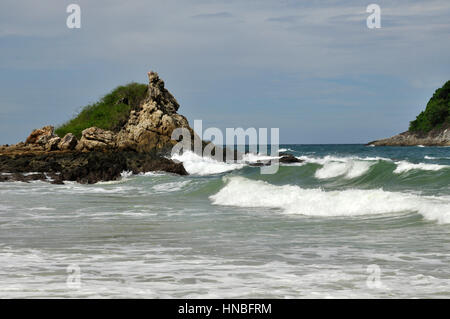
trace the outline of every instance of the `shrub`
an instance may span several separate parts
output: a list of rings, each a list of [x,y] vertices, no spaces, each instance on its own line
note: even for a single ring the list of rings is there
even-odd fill
[[[74,134],[77,138],[81,138],[81,132],[85,129],[93,126],[112,131],[119,131],[127,121],[131,110],[137,109],[146,96],[147,90],[147,84],[131,83],[124,86],[119,86],[95,103],[87,106],[82,109],[77,116],[60,126],[56,128],[55,133],[61,137],[68,133]]]
[[[450,81],[447,81],[444,86],[436,90],[432,97],[427,104],[426,109],[417,116],[415,120],[410,122],[409,130],[416,132],[428,132],[435,128],[440,128],[443,124],[450,123]]]

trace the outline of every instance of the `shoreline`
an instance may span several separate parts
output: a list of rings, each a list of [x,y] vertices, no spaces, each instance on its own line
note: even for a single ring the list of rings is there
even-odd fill
[[[418,145],[427,146],[450,146],[450,129],[447,125],[445,127],[433,130],[428,133],[414,132],[407,131],[388,138],[372,141],[365,145],[384,146],[420,146]]]

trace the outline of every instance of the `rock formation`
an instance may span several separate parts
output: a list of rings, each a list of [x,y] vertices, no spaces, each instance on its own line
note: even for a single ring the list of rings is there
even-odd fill
[[[165,87],[164,83],[155,72],[148,72],[149,82],[147,96],[143,102],[136,110],[132,110],[125,125],[117,132],[108,131],[95,127],[90,127],[82,131],[82,136],[79,141],[71,132],[62,137],[55,135],[53,126],[47,126],[33,131],[25,141],[14,145],[0,147],[0,173],[7,173],[0,180],[24,180],[24,177],[17,177],[17,173],[38,172],[41,174],[30,178],[43,178],[43,173],[49,173],[54,181],[71,180],[88,183],[119,178],[122,170],[128,170],[136,173],[154,170],[161,170],[179,174],[187,174],[182,164],[174,162],[164,157],[178,141],[172,140],[171,136],[174,129],[182,127],[190,131],[192,139],[197,138],[185,117],[177,113],[179,105],[175,98]]]
[[[428,133],[415,132],[411,132],[407,131],[389,138],[373,141],[368,143],[368,145],[381,146],[415,146],[419,145],[428,146],[450,146],[450,126],[445,126],[441,128],[434,129]]]
[[[82,137],[76,146],[76,151],[84,151],[105,150],[112,149],[116,148],[116,136],[113,132],[105,130],[95,127],[85,129],[82,133]]]
[[[74,150],[78,143],[78,141],[76,137],[71,133],[67,133],[61,140],[58,146],[59,149],[63,151],[72,150]]]
[[[279,155],[281,156],[279,160],[280,163],[292,164],[293,163],[301,163],[305,161],[300,159],[299,159],[294,156],[294,155],[286,153],[280,153]]]
[[[170,92],[165,88],[164,81],[160,79],[157,73],[153,72],[148,73],[149,80],[148,93],[146,98],[138,110],[132,110],[127,122],[121,130],[116,134],[110,131],[105,131],[98,128],[89,128],[83,131],[81,140],[77,146],[77,150],[82,151],[86,151],[110,149],[116,148],[120,150],[133,150],[139,152],[149,152],[155,150],[168,150],[178,142],[171,139],[172,131],[177,128],[182,127],[187,129],[191,132],[191,136],[194,136],[194,132],[190,127],[186,118],[178,113],[179,104]]]
[[[33,130],[29,137],[26,139],[25,144],[29,145],[30,144],[44,144],[51,138],[55,136],[54,133],[54,127],[52,126],[46,126],[40,129]]]

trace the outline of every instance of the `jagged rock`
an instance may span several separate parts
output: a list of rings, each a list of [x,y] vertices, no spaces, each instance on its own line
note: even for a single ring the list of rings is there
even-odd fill
[[[67,133],[61,140],[59,143],[58,147],[59,149],[64,151],[69,150],[73,150],[77,146],[78,142],[77,138],[71,133]]]
[[[165,87],[164,81],[160,78],[156,72],[152,71],[148,72],[149,84],[148,97],[145,102],[155,101],[162,111],[170,115],[177,112],[179,108],[179,105],[177,101],[174,97]]]
[[[303,161],[290,154],[287,154],[285,152],[279,160],[280,163],[302,163]]]
[[[26,139],[25,144],[46,144],[49,140],[55,136],[54,133],[54,127],[49,125],[42,128],[33,130],[29,137]]]
[[[48,140],[48,141],[45,145],[45,150],[48,151],[54,151],[59,150],[59,144],[61,140],[61,138],[57,136],[55,136]]]
[[[175,112],[179,109],[179,104],[169,91],[164,87],[164,83],[155,72],[148,72],[149,82],[148,96],[138,110],[131,112],[127,123],[117,136],[117,147],[120,149],[131,149],[140,152],[147,152],[156,149],[168,149],[178,142],[171,139],[171,135],[174,129],[181,127],[187,128],[191,133],[192,138],[195,135],[186,118]]]
[[[46,126],[39,129],[34,130],[27,139],[25,143],[19,143],[15,145],[11,149],[15,148],[15,150],[20,151],[35,151],[37,150],[54,151],[59,149],[58,145],[61,139],[54,134],[54,126]]]
[[[82,131],[82,137],[76,147],[76,151],[85,151],[102,150],[115,148],[116,144],[116,134],[110,131],[104,130],[96,127],[92,127],[86,129]]]

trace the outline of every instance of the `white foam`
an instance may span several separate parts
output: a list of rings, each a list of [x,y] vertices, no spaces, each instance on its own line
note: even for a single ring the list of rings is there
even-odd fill
[[[139,173],[138,176],[143,176],[147,177],[156,176],[161,176],[168,175],[164,172],[146,172],[144,173]]]
[[[343,157],[327,155],[328,156],[320,157],[300,156],[296,158],[304,161],[304,163],[312,163],[324,166],[315,172],[315,177],[319,179],[327,179],[342,176],[347,179],[352,179],[366,174],[373,165],[380,161],[392,162],[392,159],[381,157],[363,157],[351,156]]]
[[[243,161],[248,162],[255,163],[259,161],[267,161],[280,158],[280,156],[275,156],[263,155],[259,153],[257,154],[252,153],[248,153],[243,155]]]
[[[160,192],[171,192],[178,191],[182,189],[188,184],[191,182],[189,181],[182,181],[178,182],[172,182],[160,184],[153,186],[153,190]]]
[[[433,171],[437,171],[446,168],[450,167],[446,165],[433,164],[421,163],[415,164],[405,161],[394,162],[397,166],[395,170],[394,169],[394,173],[399,174],[410,171],[411,170],[420,170]]]
[[[323,166],[315,172],[315,177],[319,179],[327,179],[342,176],[347,179],[355,178],[364,175],[369,171],[370,167],[380,160],[390,161],[390,159],[378,157],[368,157],[364,158],[358,157],[339,157],[326,155],[328,156],[321,158],[305,156],[296,157],[307,163],[313,163],[321,165]]]
[[[289,148],[281,148],[280,147],[279,152],[284,152],[291,151],[292,153],[293,150]]]
[[[176,160],[182,162],[184,167],[189,174],[198,175],[205,175],[218,174],[242,168],[246,165],[238,163],[229,163],[216,161],[215,159],[208,157],[202,157],[190,151],[185,151],[182,155],[174,154],[171,159]]]
[[[131,171],[122,171],[124,172],[120,172],[122,173],[120,174],[122,178],[128,178],[132,176],[133,174],[133,172]]]
[[[43,207],[39,207],[27,208],[28,210],[33,211],[37,210],[40,211],[53,211],[57,209],[49,207],[41,206]]]
[[[434,157],[426,155],[424,158],[424,159],[431,160],[447,159],[450,159],[450,157]]]
[[[323,157],[313,157],[302,155],[304,156],[298,156],[297,158],[302,160],[308,163],[314,163],[318,164],[323,165],[330,162],[342,162],[344,163],[350,161],[387,161],[391,162],[392,160],[388,158],[380,157],[361,157],[353,156],[341,157],[328,155]]]
[[[321,179],[325,179],[332,178],[343,175],[345,179],[350,179],[358,177],[363,175],[368,172],[371,166],[375,164],[375,162],[349,160],[345,162],[328,162],[324,164],[322,168],[318,169],[315,173],[315,177]]]
[[[119,175],[121,175],[121,179],[120,180],[110,181],[104,181],[96,183],[102,185],[102,184],[106,185],[111,184],[119,184],[124,182],[128,180],[132,177],[137,176],[143,176],[147,177],[156,176],[160,176],[167,175],[163,172],[155,172],[149,171],[151,172],[145,172],[137,174],[133,174],[133,172],[131,171],[124,171]]]
[[[381,189],[367,190],[324,191],[320,189],[303,189],[298,186],[288,185],[278,186],[262,181],[256,181],[237,176],[238,177],[224,178],[226,184],[217,194],[210,196],[213,204],[227,206],[280,208],[284,213],[326,217],[331,216],[353,216],[396,213],[419,212],[427,219],[443,223],[450,223],[450,201],[447,199],[431,197],[422,197],[410,194],[385,191]]]

